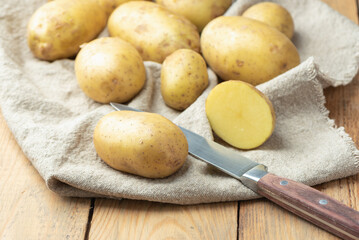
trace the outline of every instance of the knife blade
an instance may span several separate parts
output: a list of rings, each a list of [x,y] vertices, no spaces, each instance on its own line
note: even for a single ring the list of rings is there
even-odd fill
[[[225,147],[213,141],[208,140],[197,134],[180,126],[187,139],[189,147],[189,154],[215,167],[233,177],[239,180],[246,186],[259,194],[276,203],[282,207],[326,230],[344,239],[352,240],[354,239],[359,240],[359,213],[353,209],[315,189],[303,184],[267,172],[267,167],[249,159],[236,152]],[[141,111],[122,104],[114,103],[110,103],[112,107],[118,110]]]

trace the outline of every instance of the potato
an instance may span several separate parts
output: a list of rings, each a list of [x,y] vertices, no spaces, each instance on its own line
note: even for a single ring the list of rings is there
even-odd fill
[[[187,140],[181,129],[167,119],[158,114],[141,112],[123,111],[117,111],[105,115],[98,123],[94,131],[94,146],[100,158],[113,168],[122,171],[149,178],[164,178],[176,172],[184,163],[188,154],[188,145]]]
[[[267,81],[279,75],[296,66],[300,63],[299,55],[296,48],[293,44],[285,35],[263,23],[253,20],[238,16],[222,16],[211,21],[205,28],[202,33],[201,40],[201,45],[203,56],[211,68],[224,80],[241,80],[256,85]]]
[[[212,89],[206,101],[206,105],[205,105],[207,117],[214,132],[226,142],[235,147],[242,149],[250,149],[258,147],[262,144],[269,138],[273,131],[275,126],[275,114],[272,104],[266,96],[250,84],[240,81],[227,81],[218,85]]]
[[[28,45],[35,56],[40,59],[51,61],[58,59],[72,57],[80,50],[80,45],[93,39],[102,31],[106,24],[107,18],[105,13],[96,0],[58,0],[49,2],[38,9],[32,16],[28,24],[27,35]]]
[[[161,71],[161,93],[164,100],[167,105],[177,110],[184,110],[196,100],[208,85],[208,78],[207,67],[205,62],[201,55],[194,51],[189,49],[180,49],[168,56],[163,63]]]
[[[141,57],[137,51],[133,46],[119,38],[112,38],[108,37],[94,40],[83,47],[79,53],[75,60],[75,72],[79,85],[86,95],[98,102],[105,103],[114,102],[118,102],[122,103],[130,100],[141,90],[144,85],[146,77],[145,68]]]
[[[174,0],[156,0],[157,3],[162,5],[173,12],[177,13],[184,16],[197,26],[198,30],[202,31],[206,24],[215,18],[223,14],[229,7],[232,3],[232,0],[195,0],[197,1],[189,0],[184,0],[180,1]]]
[[[245,17],[260,21],[269,25],[270,26],[275,28],[284,34],[289,38],[292,38],[294,31],[294,23],[291,15],[285,8],[278,4],[270,2],[263,2],[254,5],[245,11],[242,16]]]
[[[145,61],[147,60],[162,63],[166,57],[178,49],[185,48],[199,51],[199,35],[195,27],[190,21],[179,15],[173,14],[162,6],[151,2],[136,1],[122,4],[111,15],[108,22],[108,28],[111,36],[118,36],[135,46]]]
[[[110,15],[113,11],[115,9],[120,5],[126,2],[133,1],[141,1],[139,0],[98,0],[100,4],[105,10],[108,15]]]

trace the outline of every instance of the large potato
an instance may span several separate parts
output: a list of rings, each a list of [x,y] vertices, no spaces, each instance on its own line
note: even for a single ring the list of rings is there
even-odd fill
[[[196,100],[208,85],[208,78],[207,67],[205,62],[201,55],[194,51],[189,49],[181,49],[176,51],[165,59],[162,66],[161,73],[161,94],[166,104],[171,107],[178,110],[184,110]]]
[[[224,80],[241,80],[256,85],[267,81],[279,75],[296,66],[301,62],[296,48],[290,40],[283,34],[277,30],[258,21],[236,16],[222,16],[211,21],[205,28],[202,33],[201,40],[201,47],[204,58],[214,71]]]
[[[169,176],[178,170],[184,163],[188,154],[188,144],[185,136],[181,130],[177,126],[167,119],[158,114],[150,113],[126,111],[118,111],[105,115],[98,123],[94,132],[94,142],[95,148],[99,156],[109,165],[115,169],[145,177],[152,178],[161,178]]]
[[[195,0],[197,1],[189,0],[184,0],[180,1],[176,0],[156,0],[156,2],[164,6],[174,12],[184,16],[197,26],[198,30],[201,32],[205,25],[213,19],[223,14],[229,7],[232,3],[232,0]]]
[[[278,4],[270,2],[263,2],[254,5],[247,9],[241,16],[253,19],[263,22],[285,34],[288,38],[292,38],[294,31],[294,23],[292,18],[289,12],[285,8]]]
[[[176,50],[183,48],[192,49],[198,52],[199,50],[199,35],[194,25],[182,16],[174,14],[162,6],[151,2],[136,1],[122,4],[111,15],[108,22],[108,28],[111,36],[118,36],[134,45],[142,56],[143,60],[148,60],[162,63],[165,58]]]
[[[28,29],[27,34],[28,44],[31,50],[36,57],[45,60],[52,61],[58,59],[72,57],[79,51],[80,45],[93,39],[98,35],[105,26],[107,19],[105,11],[101,8],[96,0],[59,0],[49,2],[38,9],[32,16],[28,24]]]
[[[146,77],[145,68],[141,57],[137,51],[133,46],[119,38],[112,38],[108,37],[94,40],[83,47],[77,56],[75,62],[75,69],[76,75],[79,85],[86,95],[94,100],[102,103],[117,102],[123,103],[131,99],[141,90],[144,85]]]

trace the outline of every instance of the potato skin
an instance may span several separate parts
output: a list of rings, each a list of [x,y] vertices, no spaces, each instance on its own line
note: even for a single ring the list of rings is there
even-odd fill
[[[164,178],[176,172],[184,163],[188,154],[188,144],[185,136],[179,128],[169,120],[157,114],[152,113],[125,111],[117,111],[105,115],[98,123],[94,132],[94,143],[96,151],[102,160],[112,167],[118,170],[149,178]]]
[[[106,25],[106,15],[102,8],[99,7],[97,0],[59,0],[48,2],[39,8],[32,16],[28,24],[27,33],[28,46],[37,58],[44,60],[52,61],[58,59],[72,57],[80,50],[80,45],[95,38]]]
[[[120,5],[126,2],[133,1],[143,1],[141,0],[98,0],[101,7],[103,7],[108,15],[110,15],[113,11],[114,10]]]
[[[117,102],[122,103],[130,100],[141,90],[144,85],[146,77],[145,68],[141,57],[137,51],[133,46],[119,38],[106,37],[94,40],[83,47],[75,59],[75,71],[78,83],[85,94],[94,100],[102,103]]]
[[[161,71],[161,93],[164,100],[167,105],[177,110],[184,110],[194,102],[201,94],[208,85],[208,76],[207,67],[205,62],[201,55],[194,51],[189,49],[180,49],[168,56],[163,63]]]
[[[294,29],[294,23],[291,15],[285,8],[278,4],[270,2],[263,2],[254,5],[247,9],[241,16],[260,21],[269,25],[270,26],[275,28],[284,34],[290,39],[293,37]]]
[[[211,21],[202,32],[201,41],[202,52],[205,59],[211,68],[224,80],[241,80],[256,85],[267,81],[279,75],[296,66],[300,63],[299,55],[295,46],[285,35],[261,22],[237,16],[222,16]]]
[[[175,0],[155,0],[158,4],[162,5],[173,12],[177,13],[184,16],[197,26],[198,30],[202,31],[206,24],[216,17],[223,15],[225,11],[229,8],[232,3],[232,0],[195,0],[197,1],[189,0],[183,0],[179,1]]]
[[[179,15],[173,13],[161,6],[155,3],[142,1],[131,2],[125,3],[118,7],[111,15],[108,22],[108,28],[111,36],[118,36],[135,46],[145,61],[147,60],[162,63],[166,57],[178,49],[185,48],[199,51],[199,34],[196,29],[196,28],[190,21]]]

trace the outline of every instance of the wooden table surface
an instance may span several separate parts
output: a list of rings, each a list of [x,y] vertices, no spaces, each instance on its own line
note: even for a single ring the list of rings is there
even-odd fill
[[[310,239],[332,240],[338,238],[297,217],[264,199],[248,201],[182,206],[141,201],[123,200],[68,198],[63,198],[48,190],[43,180],[20,149],[0,114],[0,239],[97,239],[205,239],[227,239],[231,240],[272,239],[278,240],[287,239],[299,240]],[[330,112],[330,117],[334,119],[338,126],[343,126],[359,147],[359,75],[351,83],[345,87],[331,88],[325,89],[326,105]],[[320,190],[359,211],[359,175],[351,177],[330,182],[315,187]],[[358,2],[354,0],[323,0],[332,7],[358,24]]]

